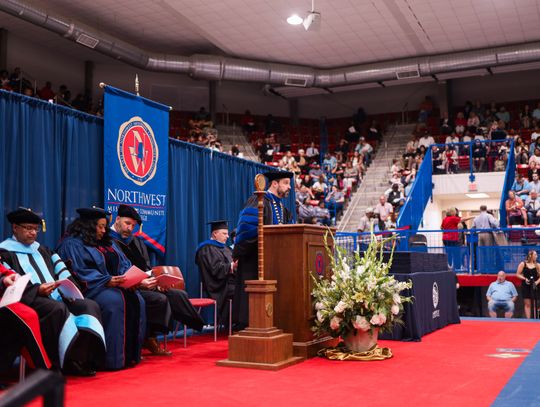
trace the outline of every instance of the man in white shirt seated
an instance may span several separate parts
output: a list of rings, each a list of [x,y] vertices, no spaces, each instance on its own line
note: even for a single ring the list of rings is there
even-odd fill
[[[434,139],[426,130],[426,132],[418,141],[418,147],[419,149],[422,145],[423,146],[427,149],[428,149],[430,145],[435,143]]]
[[[311,142],[310,146],[307,148],[306,153],[306,157],[311,160],[312,159],[318,159],[319,157],[319,150],[316,148],[315,143],[316,142]]]
[[[391,204],[387,202],[386,197],[385,195],[381,195],[379,199],[379,203],[375,206],[374,212],[375,214],[379,214],[381,221],[385,222],[390,215],[394,210],[392,205]]]
[[[527,212],[528,224],[531,225],[531,224],[535,225],[539,223],[540,217],[540,199],[536,191],[532,190],[527,198],[526,198],[524,206]],[[535,173],[536,177],[539,176]]]
[[[504,271],[498,271],[497,280],[491,283],[487,291],[486,295],[488,302],[488,309],[490,317],[495,318],[497,317],[497,310],[503,309],[505,318],[512,318],[515,306],[515,302],[518,296],[517,291],[513,283],[509,281],[506,281],[506,275]]]

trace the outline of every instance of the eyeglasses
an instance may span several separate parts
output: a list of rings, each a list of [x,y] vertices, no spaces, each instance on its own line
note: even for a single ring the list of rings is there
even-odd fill
[[[24,225],[18,224],[17,226],[21,227],[22,228],[27,232],[35,231],[36,232],[40,232],[42,228],[40,225],[31,225],[33,226],[28,225]]]

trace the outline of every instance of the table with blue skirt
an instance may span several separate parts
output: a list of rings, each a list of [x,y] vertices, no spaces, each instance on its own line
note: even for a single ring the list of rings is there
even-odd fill
[[[460,323],[456,294],[456,274],[451,271],[443,271],[427,272],[422,272],[402,274],[398,273],[393,274],[396,280],[401,281],[412,280],[413,287],[401,293],[405,296],[414,296],[413,301],[404,304],[404,310],[401,316],[404,325],[396,324],[391,332],[387,332],[378,336],[383,339],[410,341],[420,341],[422,336],[451,324]]]

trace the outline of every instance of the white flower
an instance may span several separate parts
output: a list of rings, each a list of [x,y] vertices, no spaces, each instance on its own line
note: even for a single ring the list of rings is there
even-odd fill
[[[391,311],[393,315],[397,315],[399,312],[399,305],[395,304],[393,306],[392,304]]]
[[[325,320],[324,319],[323,315],[321,311],[317,311],[317,318],[320,323],[321,323]]]
[[[365,271],[365,267],[361,265],[359,265],[356,270],[356,273],[359,274],[363,274]]]
[[[317,310],[321,310],[325,308],[323,304],[321,302],[317,302],[315,305],[315,309]]]
[[[401,302],[401,296],[399,294],[395,293],[393,295],[393,300],[394,304],[400,304]]]
[[[330,326],[332,330],[337,330],[339,327],[340,323],[342,319],[336,316],[335,316],[331,319],[330,324]]]
[[[334,311],[337,313],[342,313],[344,312],[346,308],[348,308],[347,304],[345,302],[341,301],[339,301],[339,303],[335,306]]]
[[[370,321],[371,324],[379,326],[384,324],[386,321],[386,317],[384,314],[380,313],[373,315],[373,316]]]
[[[355,329],[359,329],[363,331],[368,331],[366,330],[370,329],[370,325],[366,318],[363,316],[356,316],[355,320],[353,321],[353,325]]]

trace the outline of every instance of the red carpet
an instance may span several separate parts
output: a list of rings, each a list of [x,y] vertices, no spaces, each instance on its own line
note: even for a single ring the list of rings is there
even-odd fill
[[[466,406],[489,406],[527,355],[523,354],[518,358],[498,358],[487,355],[497,354],[497,348],[521,348],[532,349],[540,337],[540,323],[465,320],[461,325],[450,326],[427,336],[419,343],[381,341],[380,345],[392,347],[394,359],[378,362],[339,362],[315,358],[278,372],[273,372],[217,367],[215,361],[226,357],[227,341],[211,342],[211,336],[190,339],[191,344],[185,350],[178,339],[171,347],[175,354],[170,358],[148,357],[136,368],[118,372],[99,373],[94,379],[69,379],[67,387],[67,405],[96,407],[114,404],[136,406],[174,405],[178,403],[190,406],[237,406],[241,405],[274,406],[279,405],[312,406],[360,402],[370,406],[387,406],[405,402],[409,405]]]

